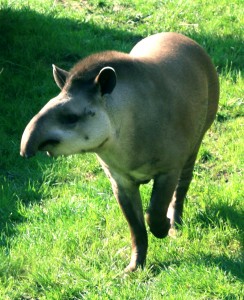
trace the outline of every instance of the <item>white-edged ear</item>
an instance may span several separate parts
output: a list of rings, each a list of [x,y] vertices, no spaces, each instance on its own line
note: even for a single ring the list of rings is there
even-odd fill
[[[67,78],[69,74],[70,73],[58,67],[53,64],[52,63],[53,71],[53,76],[56,83],[61,90],[64,86]]]
[[[95,82],[99,84],[100,88],[100,91],[103,97],[104,94],[111,94],[116,84],[117,77],[116,74],[115,70],[111,67],[108,66],[101,69],[95,80]]]

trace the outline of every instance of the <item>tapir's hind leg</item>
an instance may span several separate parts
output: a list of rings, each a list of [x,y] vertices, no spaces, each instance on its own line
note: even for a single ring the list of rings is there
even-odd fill
[[[167,212],[169,204],[171,200],[177,184],[179,175],[179,172],[173,172],[170,174],[162,174],[157,176],[154,180],[153,190],[149,206],[146,213],[146,220],[150,228],[150,230],[155,236],[159,238],[163,238],[167,236],[170,228],[170,221],[167,217]]]
[[[182,219],[184,200],[190,185],[193,175],[193,171],[197,154],[197,152],[190,156],[190,157],[185,164],[180,175],[178,183],[171,202],[169,206],[167,215],[170,220],[171,229],[172,228],[174,228],[178,225],[176,224],[181,225],[182,223]]]

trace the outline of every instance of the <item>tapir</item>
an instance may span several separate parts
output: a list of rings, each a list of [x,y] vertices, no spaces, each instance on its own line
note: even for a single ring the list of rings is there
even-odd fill
[[[126,271],[133,271],[145,265],[148,243],[146,221],[152,234],[158,238],[164,238],[182,222],[183,203],[193,175],[193,170],[199,148],[205,133],[213,122],[217,111],[219,95],[219,83],[217,73],[211,60],[203,48],[190,38],[177,33],[159,33],[147,37],[136,44],[129,54],[115,51],[107,51],[90,55],[77,63],[69,72],[53,65],[54,79],[61,91],[57,96],[49,101],[31,120],[24,131],[21,142],[21,156],[28,158],[33,156],[39,151],[46,151],[49,156],[68,155],[89,152],[95,152],[111,183],[114,194],[128,223],[131,235],[132,247],[131,259]],[[144,218],[143,209],[139,189],[140,185],[148,182],[153,179],[153,184],[151,198]]]

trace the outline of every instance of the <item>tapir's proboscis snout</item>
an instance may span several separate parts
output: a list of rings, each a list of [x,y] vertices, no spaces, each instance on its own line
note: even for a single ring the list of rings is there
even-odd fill
[[[30,158],[34,156],[39,151],[46,151],[49,149],[45,149],[45,146],[50,148],[50,147],[54,146],[55,147],[60,141],[58,137],[59,136],[53,135],[53,137],[49,136],[49,137],[44,134],[43,135],[41,123],[37,114],[30,122],[26,128],[22,136],[21,142],[21,146],[20,155],[26,158]],[[41,137],[45,135],[45,139],[42,142]],[[49,151],[48,154],[50,155]]]
[[[192,40],[180,34],[174,33],[160,33],[148,37],[137,43],[129,54],[113,51],[108,51],[91,55],[79,62],[68,72],[53,65],[53,74],[56,83],[61,90],[57,97],[51,99],[29,123],[23,133],[20,154],[27,158],[34,156],[39,151],[45,151],[51,156],[67,155],[88,152],[95,152],[103,168],[111,182],[114,194],[128,223],[131,235],[132,245],[131,261],[125,271],[133,271],[145,265],[148,243],[145,219],[151,232],[158,238],[163,238],[175,231],[182,222],[183,203],[191,181],[196,157],[204,135],[213,122],[217,111],[219,96],[218,76],[211,60],[202,47]],[[144,219],[139,186],[152,180],[154,181],[150,203]]]

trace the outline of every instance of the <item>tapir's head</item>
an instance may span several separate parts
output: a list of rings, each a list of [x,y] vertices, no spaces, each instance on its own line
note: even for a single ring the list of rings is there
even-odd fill
[[[53,73],[55,81],[61,90],[60,94],[56,97],[50,100],[30,122],[25,129],[22,137],[20,154],[25,157],[30,157],[36,154],[37,151],[46,151],[50,156],[67,155],[89,151],[95,151],[105,145],[109,140],[111,133],[111,126],[109,117],[106,111],[105,94],[111,93],[115,86],[116,82],[116,75],[114,69],[110,67],[94,68],[88,72],[85,67],[78,64],[69,72],[63,70],[53,65]]]

